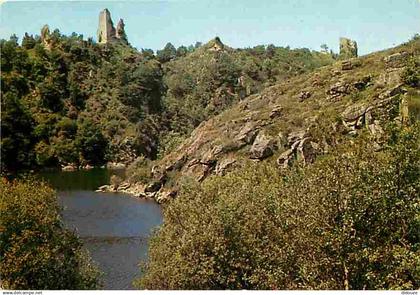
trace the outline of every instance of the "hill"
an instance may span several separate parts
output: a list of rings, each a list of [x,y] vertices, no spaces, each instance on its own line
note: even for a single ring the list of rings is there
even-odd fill
[[[96,43],[90,38],[85,41],[81,35],[64,36],[56,29],[52,33],[46,25],[39,36],[34,37],[26,34],[20,45],[16,36],[1,41],[2,60],[2,172],[12,174],[23,170],[56,167],[67,169],[89,168],[106,164],[123,166],[140,156],[153,160],[165,153],[173,144],[182,140],[203,121],[220,112],[243,98],[276,81],[302,73],[332,62],[334,56],[305,49],[292,49],[270,46],[262,46],[251,49],[233,49],[226,46],[217,38],[202,46],[187,48],[183,46],[177,49],[169,44],[156,54],[149,50],[138,51],[129,45],[124,32],[120,33],[123,41],[113,36],[103,37],[106,43]],[[124,27],[121,21],[119,31]]]
[[[381,135],[386,124],[396,120],[400,122],[411,117],[419,117],[418,69],[420,46],[419,39],[415,40],[391,49],[348,60],[338,61],[332,65],[323,67],[311,72],[287,79],[246,98],[220,114],[200,124],[185,141],[162,158],[152,163],[139,158],[129,169],[129,180],[116,189],[144,197],[152,197],[161,202],[176,195],[179,185],[179,180],[188,177],[200,181],[213,174],[222,175],[228,171],[242,166],[250,159],[257,162],[276,161],[279,168],[286,168],[296,160],[308,164],[313,162],[316,157],[327,154],[332,147],[344,141],[350,144],[360,131],[367,130],[377,138],[372,143],[372,150],[380,149]]]

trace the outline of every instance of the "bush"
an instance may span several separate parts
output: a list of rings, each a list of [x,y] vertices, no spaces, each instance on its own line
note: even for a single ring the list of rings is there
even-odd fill
[[[223,177],[210,177],[202,185],[188,184],[182,189],[178,198],[165,209],[164,224],[152,239],[149,252],[149,262],[144,268],[145,275],[135,282],[137,287],[151,289],[418,289],[420,280],[419,196],[420,186],[420,129],[418,125],[400,131],[390,130],[387,147],[380,152],[372,153],[370,138],[362,139],[350,148],[344,146],[308,167],[301,167],[289,172],[279,172],[277,168],[268,164],[251,164],[242,170]]]
[[[92,289],[98,288],[98,272],[92,263],[88,255],[82,248],[81,241],[71,232],[64,229],[59,216],[59,210],[55,192],[45,184],[33,180],[9,181],[2,178],[0,192],[0,254],[1,280],[2,288],[11,289]]]

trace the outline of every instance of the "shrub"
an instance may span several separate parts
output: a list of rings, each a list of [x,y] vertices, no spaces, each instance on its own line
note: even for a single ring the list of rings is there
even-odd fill
[[[0,192],[0,262],[2,281],[2,288],[11,289],[94,289],[98,287],[98,272],[93,265],[88,255],[82,248],[81,241],[71,232],[63,228],[59,215],[59,210],[55,192],[45,184],[32,180],[8,181],[2,178]]]
[[[387,146],[380,152],[372,153],[370,138],[362,139],[350,148],[344,145],[330,155],[307,167],[299,167],[289,172],[281,172],[270,164],[251,164],[242,170],[220,177],[211,177],[202,184],[186,184],[178,198],[165,209],[163,227],[152,237],[149,253],[149,262],[144,268],[145,275],[135,282],[137,287],[151,289],[418,289],[420,280],[419,199],[420,183],[420,129],[418,125],[398,131],[390,130]]]

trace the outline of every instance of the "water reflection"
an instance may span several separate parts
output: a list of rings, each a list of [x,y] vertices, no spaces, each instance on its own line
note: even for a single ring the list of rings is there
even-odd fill
[[[154,201],[138,199],[124,194],[102,193],[95,193],[94,190],[99,186],[109,182],[109,177],[114,173],[105,169],[96,169],[88,171],[62,172],[50,172],[41,174],[58,190],[59,203],[63,208],[62,214],[65,225],[69,228],[76,230],[90,252],[93,259],[104,273],[104,289],[132,289],[131,283],[139,274],[138,262],[147,258],[147,242],[151,231],[162,223],[162,217],[161,208]]]

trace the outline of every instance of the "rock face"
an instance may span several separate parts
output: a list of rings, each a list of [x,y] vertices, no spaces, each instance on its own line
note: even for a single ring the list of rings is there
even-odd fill
[[[260,133],[256,138],[250,150],[250,158],[253,159],[263,159],[269,157],[273,155],[275,150],[276,150],[276,144],[275,140],[269,137],[264,134]]]
[[[99,22],[97,34],[98,42],[104,44],[111,42],[120,41],[127,43],[127,39],[124,28],[125,26],[123,21],[121,18],[117,26],[116,30],[114,26],[111,17],[111,15],[108,9],[105,9],[99,13]]]
[[[401,99],[407,94],[401,79],[404,61],[414,53],[408,48],[396,54],[394,50],[376,57],[352,58],[338,62],[317,72],[291,79],[266,88],[260,92],[245,98],[229,109],[200,124],[182,144],[149,167],[143,167],[152,173],[150,179],[125,185],[120,184],[117,188],[111,186],[100,189],[113,191],[117,190],[143,198],[152,198],[161,203],[176,198],[183,176],[200,182],[213,175],[224,175],[246,165],[250,160],[271,162],[276,159],[279,169],[285,169],[296,164],[304,166],[313,163],[317,157],[328,154],[334,146],[341,143],[344,138],[351,143],[360,132],[368,131],[371,135],[373,151],[382,145],[382,124],[398,119]],[[357,55],[356,43],[346,44],[352,55]],[[213,41],[206,50],[217,50],[218,42]],[[329,112],[319,111],[325,107]],[[241,78],[237,83],[243,83]]]
[[[358,49],[356,41],[346,38],[340,38],[340,57],[344,59],[346,59],[353,58],[358,56]]]
[[[123,19],[120,19],[117,25],[116,32],[116,38],[126,43],[128,43],[127,38],[125,31],[125,25]]]

